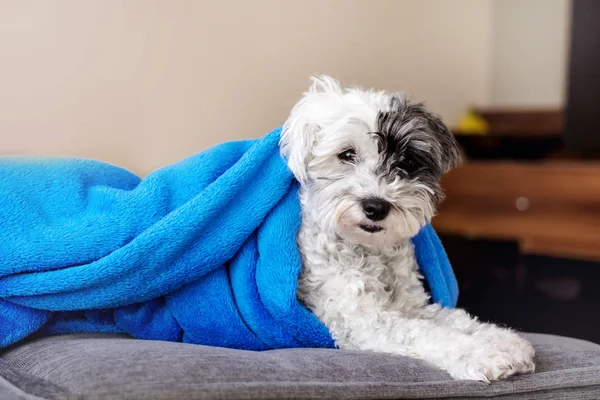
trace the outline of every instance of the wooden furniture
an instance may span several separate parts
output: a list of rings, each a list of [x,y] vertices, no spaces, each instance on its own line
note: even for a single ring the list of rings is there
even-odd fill
[[[481,115],[488,124],[490,129],[489,135],[500,136],[507,136],[514,135],[520,137],[527,137],[552,136],[559,137],[563,134],[564,112],[562,109],[550,108],[530,108],[526,109],[512,108],[487,108],[485,109],[477,109],[474,111]]]
[[[523,253],[600,261],[600,162],[589,161],[550,160],[533,162],[493,161],[468,162],[445,176],[442,185],[447,196],[432,223],[439,233],[462,235],[473,238],[501,239],[517,241]]]

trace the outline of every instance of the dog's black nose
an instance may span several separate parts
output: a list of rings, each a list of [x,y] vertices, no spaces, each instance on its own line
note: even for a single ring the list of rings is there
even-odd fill
[[[361,204],[366,217],[373,221],[379,221],[384,219],[388,215],[390,208],[390,203],[382,199],[376,198],[369,198],[361,201]]]

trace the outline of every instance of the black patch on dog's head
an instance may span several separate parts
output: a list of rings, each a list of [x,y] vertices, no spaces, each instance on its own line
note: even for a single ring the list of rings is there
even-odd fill
[[[428,186],[436,193],[435,197],[441,197],[439,182],[443,174],[459,163],[460,159],[458,147],[454,138],[439,116],[426,110],[422,103],[411,104],[398,97],[392,97],[389,111],[379,112],[377,118],[377,135],[382,161],[377,172],[392,180],[399,175],[403,178],[414,179]]]

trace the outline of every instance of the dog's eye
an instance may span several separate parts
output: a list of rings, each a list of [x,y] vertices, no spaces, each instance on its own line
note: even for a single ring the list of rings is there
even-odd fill
[[[423,171],[427,166],[427,158],[423,157],[421,153],[407,152],[403,157],[397,164],[398,168],[404,172],[407,176],[413,176]]]
[[[346,162],[351,163],[356,161],[356,153],[354,149],[348,149],[338,154],[338,158],[343,162]]]
[[[406,173],[411,174],[416,172],[419,168],[419,167],[416,163],[416,162],[410,159],[405,159],[401,164],[401,169],[403,169]]]

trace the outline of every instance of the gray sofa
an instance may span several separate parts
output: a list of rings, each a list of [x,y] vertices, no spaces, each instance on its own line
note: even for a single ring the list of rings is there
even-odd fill
[[[398,356],[336,350],[312,349],[295,349],[252,352],[176,343],[137,340],[114,334],[77,334],[34,339],[0,352],[0,400],[31,399],[181,399],[228,398],[433,398],[564,399],[600,399],[600,346],[586,341],[547,335],[526,334],[537,349],[537,373],[487,385],[479,382],[454,381],[446,374],[418,360]]]

